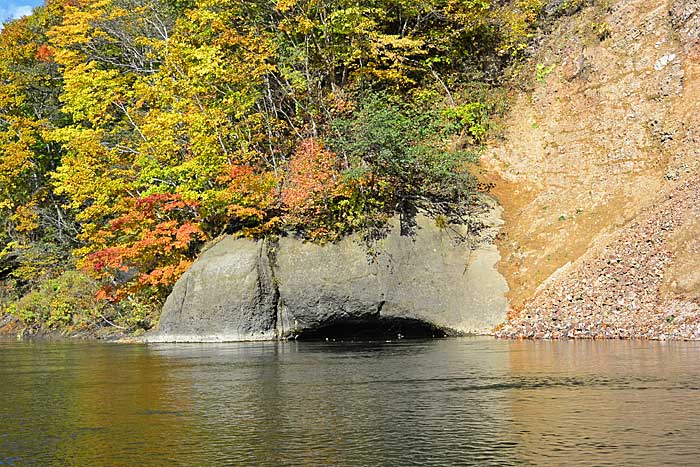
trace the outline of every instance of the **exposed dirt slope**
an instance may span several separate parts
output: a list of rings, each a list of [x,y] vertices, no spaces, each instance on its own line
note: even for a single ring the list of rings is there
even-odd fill
[[[700,308],[696,301],[663,292],[668,272],[679,264],[677,244],[673,239],[689,225],[689,216],[700,217],[700,185],[694,181],[685,183],[669,192],[666,200],[642,212],[636,220],[616,234],[614,239],[605,246],[591,251],[567,270],[563,271],[546,284],[525,307],[521,316],[512,320],[498,335],[506,337],[537,337],[548,338],[571,337],[602,338],[623,337],[700,339]],[[697,239],[692,247],[698,253]],[[697,278],[691,286],[695,291]]]
[[[698,158],[700,142],[700,1],[618,0],[604,6],[598,2],[573,16],[562,18],[540,41],[532,62],[522,73],[534,76],[539,62],[539,80],[533,80],[532,88],[517,95],[501,141],[494,142],[484,161],[486,172],[495,185],[494,193],[505,208],[506,226],[499,244],[502,258],[500,268],[510,284],[511,320],[500,332],[506,336],[595,336],[700,337],[698,299],[700,295],[700,233],[698,219]],[[547,75],[549,65],[556,65]]]

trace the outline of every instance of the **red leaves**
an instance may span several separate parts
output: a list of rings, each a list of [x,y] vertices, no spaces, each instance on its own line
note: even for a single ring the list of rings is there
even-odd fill
[[[138,278],[139,285],[144,286],[158,287],[162,285],[175,283],[177,280],[187,269],[191,265],[192,261],[188,260],[181,260],[178,264],[170,265],[155,269],[148,274],[141,274]]]
[[[54,51],[45,43],[40,45],[36,53],[35,57],[38,61],[47,62],[53,61]]]
[[[250,176],[254,175],[254,169],[252,166],[248,165],[230,164],[228,167],[228,171],[216,180],[220,183],[226,183],[235,182]]]
[[[176,231],[175,236],[176,240],[173,245],[175,248],[182,249],[187,248],[192,241],[197,237],[201,238],[202,234],[201,229],[197,226],[188,222],[181,225]]]
[[[142,198],[135,199],[135,207],[139,210],[145,213],[152,213],[156,210],[161,210],[167,212],[173,211],[178,209],[191,208],[198,208],[198,203],[190,201],[185,202],[179,194],[172,194],[164,193],[162,194],[155,194]]]
[[[124,265],[124,259],[126,255],[126,251],[124,248],[114,247],[109,247],[88,255],[85,265],[91,270],[96,273],[101,273],[109,269],[114,270],[127,271],[128,267]]]
[[[287,180],[282,191],[282,202],[285,206],[289,215],[289,220],[296,221],[306,215],[312,215],[320,213],[323,209],[328,197],[332,195],[338,185],[337,159],[335,154],[324,149],[320,142],[312,138],[304,140],[299,144],[289,163]]]
[[[82,265],[84,269],[108,281],[108,286],[102,289],[99,297],[115,301],[119,300],[146,287],[157,288],[171,286],[186,269],[191,262],[193,254],[191,247],[194,242],[205,240],[205,236],[198,224],[199,220],[196,214],[197,204],[183,199],[179,194],[155,194],[142,198],[129,198],[124,201],[124,214],[110,222],[107,229],[96,233],[95,239],[102,239],[103,248],[86,256]]]

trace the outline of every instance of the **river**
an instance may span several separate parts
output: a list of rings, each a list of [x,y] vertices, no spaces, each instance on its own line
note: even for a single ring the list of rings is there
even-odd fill
[[[541,342],[464,338],[366,343],[314,342],[255,343],[192,345],[127,345],[87,342],[0,341],[0,465],[54,467],[157,466],[393,466],[694,465],[700,464],[700,344],[679,342],[609,341]]]

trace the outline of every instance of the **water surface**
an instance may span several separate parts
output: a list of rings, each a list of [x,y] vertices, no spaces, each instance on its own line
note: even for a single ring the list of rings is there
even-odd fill
[[[650,465],[698,465],[700,461],[700,345],[693,343],[660,343],[633,341],[581,342],[518,342],[468,338],[365,343],[304,342],[212,345],[125,345],[77,342],[30,342],[0,341],[0,465],[23,466],[329,466]]]

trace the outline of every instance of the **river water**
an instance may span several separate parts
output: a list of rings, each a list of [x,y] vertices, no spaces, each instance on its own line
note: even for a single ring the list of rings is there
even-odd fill
[[[571,342],[502,341],[484,338],[432,340],[365,343],[304,342],[209,345],[128,345],[76,342],[0,342],[0,465],[53,467],[150,466],[342,466],[637,465],[700,465],[700,345],[695,343],[660,343],[635,341]]]

